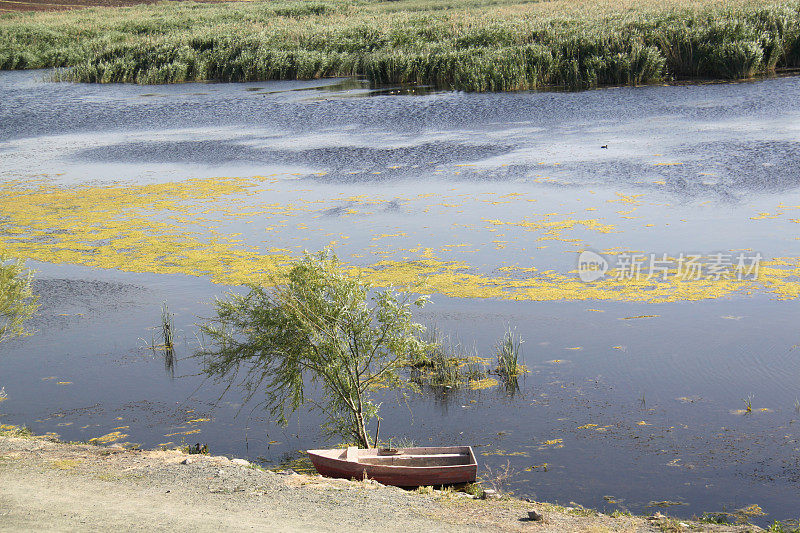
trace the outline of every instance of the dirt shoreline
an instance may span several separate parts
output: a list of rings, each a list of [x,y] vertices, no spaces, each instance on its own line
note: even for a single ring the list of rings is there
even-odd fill
[[[113,528],[127,531],[188,530],[203,532],[252,529],[275,531],[427,531],[439,532],[470,531],[760,531],[756,526],[720,526],[662,517],[612,516],[580,508],[570,508],[509,498],[489,501],[476,499],[464,493],[435,491],[429,495],[368,482],[345,481],[292,473],[278,473],[261,469],[241,459],[185,454],[177,450],[131,450],[120,447],[62,443],[48,437],[34,437],[7,430],[0,437],[0,531],[60,530],[103,531]],[[531,509],[543,514],[543,521],[531,521],[526,517]]]

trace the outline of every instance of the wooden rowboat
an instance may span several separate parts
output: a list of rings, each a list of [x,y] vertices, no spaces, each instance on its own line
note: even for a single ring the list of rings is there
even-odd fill
[[[307,452],[318,473],[328,477],[363,480],[365,476],[384,484],[402,487],[434,486],[475,482],[477,473],[477,463],[471,447],[466,446],[456,447],[423,447],[391,449],[361,449],[354,447],[339,449],[308,450]]]

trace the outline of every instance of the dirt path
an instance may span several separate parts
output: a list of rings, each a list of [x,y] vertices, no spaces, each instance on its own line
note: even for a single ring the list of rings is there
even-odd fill
[[[253,530],[280,531],[468,532],[489,531],[667,531],[688,530],[676,521],[626,517],[617,518],[577,509],[563,511],[549,505],[515,500],[481,501],[460,493],[426,495],[371,483],[324,479],[318,476],[276,473],[255,468],[240,460],[183,454],[177,451],[131,451],[120,448],[62,444],[45,439],[0,436],[0,531],[56,530],[61,531],[154,531],[163,530],[208,532]],[[527,511],[535,508],[546,517],[542,522],[526,521]]]

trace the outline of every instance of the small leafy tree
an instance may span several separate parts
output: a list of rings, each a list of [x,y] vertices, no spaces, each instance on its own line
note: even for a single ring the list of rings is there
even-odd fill
[[[338,434],[365,448],[371,447],[367,426],[376,417],[380,406],[371,399],[371,392],[378,388],[397,388],[405,385],[399,371],[411,360],[429,348],[418,336],[425,329],[412,321],[411,306],[422,307],[428,297],[401,296],[392,289],[371,293],[371,286],[360,277],[348,274],[332,252],[323,251],[315,254],[307,253],[289,269],[286,280],[269,288],[251,284],[247,295],[231,294],[227,300],[216,300],[216,317],[199,328],[210,342],[197,353],[204,358],[204,371],[218,381],[227,382],[229,388],[237,383],[247,391],[247,400],[263,394],[262,402],[274,417],[285,423],[286,415],[307,404],[322,411],[326,419],[324,430]],[[306,394],[307,382],[321,386],[323,397],[317,401]]]
[[[33,295],[31,288],[32,273],[26,269],[22,261],[10,261],[0,256],[0,343],[11,338],[29,334],[24,327],[24,322],[33,315],[37,308],[37,297]]]

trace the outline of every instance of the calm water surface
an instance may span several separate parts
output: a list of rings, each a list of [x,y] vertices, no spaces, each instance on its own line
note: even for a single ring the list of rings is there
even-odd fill
[[[43,307],[32,323],[37,334],[0,346],[0,381],[10,398],[0,406],[2,423],[26,424],[38,433],[54,432],[69,440],[86,440],[116,431],[142,446],[205,442],[213,452],[277,463],[298,456],[298,450],[322,446],[317,414],[300,412],[285,429],[277,426],[237,394],[205,381],[190,354],[197,348],[195,324],[211,314],[211,302],[248,276],[228,254],[240,249],[259,257],[333,246],[343,260],[394,276],[454,269],[430,284],[434,302],[416,317],[487,357],[506,328],[513,327],[524,338],[523,359],[529,370],[513,397],[499,387],[482,390],[427,390],[405,402],[384,398],[382,433],[426,444],[474,444],[481,463],[495,469],[509,462],[517,472],[508,485],[517,495],[614,511],[653,512],[657,502],[679,502],[666,511],[679,517],[759,504],[771,520],[797,518],[800,465],[798,430],[800,311],[790,293],[799,283],[794,275],[782,278],[783,284],[720,293],[712,282],[706,297],[635,298],[585,292],[580,283],[546,299],[547,289],[515,286],[514,281],[552,271],[574,281],[577,251],[704,254],[741,251],[796,265],[800,250],[800,77],[734,84],[609,89],[577,93],[466,94],[462,93],[404,94],[373,90],[353,80],[156,86],[52,84],[39,72],[0,72],[0,246],[31,261]],[[86,226],[109,227],[97,213],[118,211],[133,194],[146,205],[145,223],[163,222],[170,239],[199,238],[198,250],[221,260],[210,266],[175,249],[156,253],[157,240],[135,252],[153,270],[120,259],[122,247],[102,252],[114,234],[83,248],[57,241],[74,230],[69,217],[94,202]],[[159,356],[148,350],[164,301],[175,314],[179,360],[172,380]],[[186,195],[209,187],[213,177],[247,184],[245,190]],[[173,204],[145,204],[172,183],[180,188]],[[751,394],[754,413],[737,414]],[[38,189],[53,201],[20,195]]]

